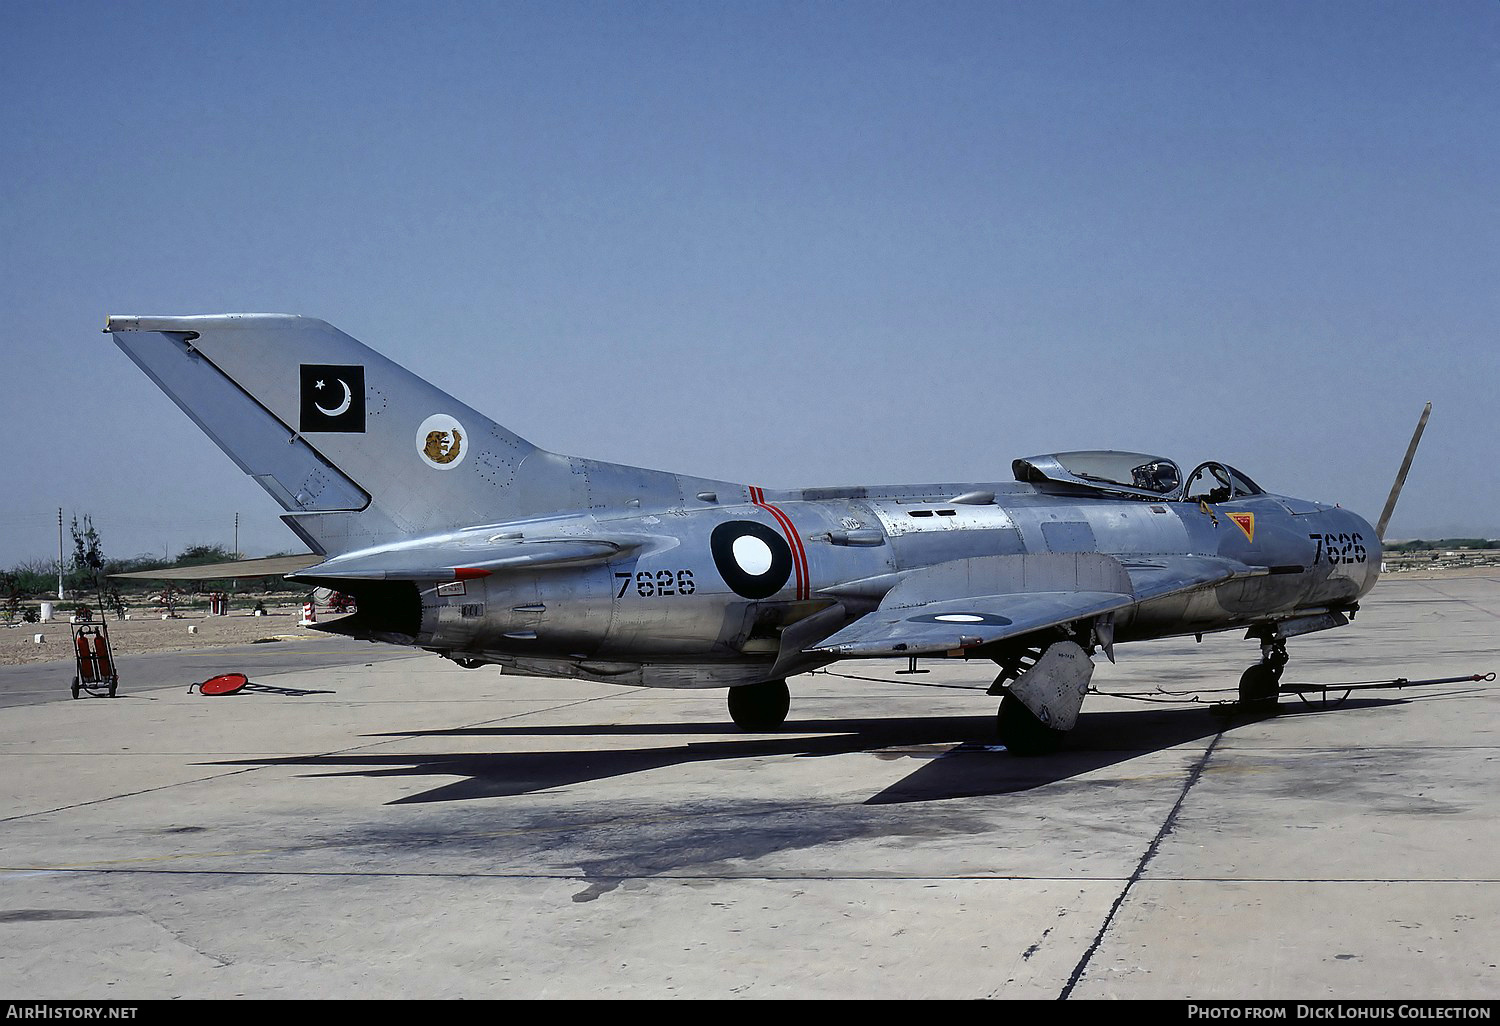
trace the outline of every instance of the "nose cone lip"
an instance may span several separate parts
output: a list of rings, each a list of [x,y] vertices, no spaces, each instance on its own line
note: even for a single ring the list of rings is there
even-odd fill
[[[1355,529],[1350,533],[1358,534],[1366,550],[1365,577],[1358,592],[1361,597],[1366,594],[1376,585],[1383,565],[1383,546],[1375,529],[1368,521],[1356,514],[1349,513]]]

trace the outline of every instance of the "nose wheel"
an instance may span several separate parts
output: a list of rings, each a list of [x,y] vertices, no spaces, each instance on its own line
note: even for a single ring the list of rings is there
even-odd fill
[[[1265,715],[1276,715],[1280,682],[1284,668],[1289,660],[1284,637],[1277,632],[1261,639],[1262,659],[1260,663],[1251,666],[1242,674],[1239,684],[1239,704],[1244,711]]]

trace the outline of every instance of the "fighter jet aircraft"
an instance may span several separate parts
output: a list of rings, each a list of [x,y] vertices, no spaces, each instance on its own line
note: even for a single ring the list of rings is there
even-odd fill
[[[110,316],[105,331],[197,424],[288,511],[282,518],[316,555],[289,578],[354,596],[358,612],[319,628],[352,637],[422,648],[471,668],[493,663],[516,673],[665,688],[727,688],[730,717],[744,731],[773,731],[789,713],[787,678],[845,659],[941,657],[994,660],[999,740],[1014,753],[1052,751],[1076,722],[1098,653],[1113,661],[1118,643],[1235,629],[1260,642],[1260,658],[1238,682],[1243,705],[1274,712],[1289,638],[1346,624],[1380,573],[1381,531],[1344,508],[1269,493],[1233,466],[1207,461],[1185,473],[1168,457],[1115,451],[1060,452],[1016,459],[1008,481],[776,490],[558,455],[539,448],[321,320],[287,315]]]

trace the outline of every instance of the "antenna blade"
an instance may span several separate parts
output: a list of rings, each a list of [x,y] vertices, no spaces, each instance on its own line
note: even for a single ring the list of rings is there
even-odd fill
[[[1428,402],[1425,406],[1413,435],[1402,464],[1377,525],[1377,534],[1380,540],[1384,540],[1386,529],[1399,497],[1432,408],[1432,403]]]

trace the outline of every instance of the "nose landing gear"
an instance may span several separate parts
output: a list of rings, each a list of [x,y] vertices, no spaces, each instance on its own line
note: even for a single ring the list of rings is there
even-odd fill
[[[1239,684],[1239,706],[1244,711],[1262,715],[1276,715],[1282,673],[1289,659],[1285,637],[1274,626],[1261,637],[1262,658],[1260,663],[1251,666],[1242,674]]]

